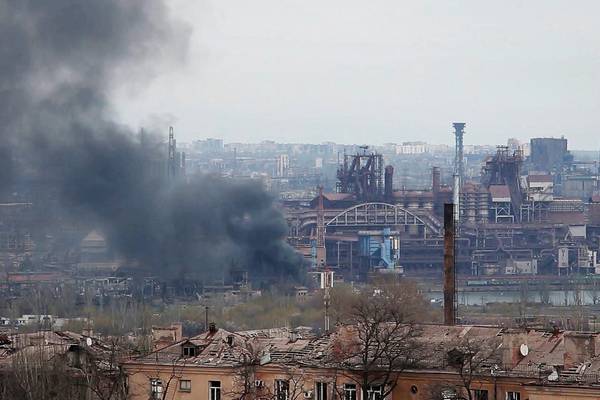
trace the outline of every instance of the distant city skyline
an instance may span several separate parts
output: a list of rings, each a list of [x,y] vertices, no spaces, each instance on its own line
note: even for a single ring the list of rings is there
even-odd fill
[[[265,139],[286,142],[388,143],[419,140],[452,144],[452,121],[467,122],[465,144],[501,144],[512,136],[524,140],[530,137],[568,137],[571,149],[592,149],[600,147],[596,138],[600,130],[600,49],[599,2],[592,1],[569,2],[548,0],[512,1],[497,3],[469,1],[438,2],[433,0],[418,2],[383,1],[374,3],[334,0],[325,3],[278,0],[193,2],[170,0],[172,11],[193,28],[188,59],[176,68],[159,76],[145,88],[115,87],[115,108],[122,121],[132,126],[162,127],[173,124],[181,140],[217,136],[227,141],[256,142]]]

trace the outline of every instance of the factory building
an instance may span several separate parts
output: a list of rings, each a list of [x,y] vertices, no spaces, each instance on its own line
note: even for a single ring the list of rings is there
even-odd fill
[[[586,200],[592,197],[598,189],[598,180],[596,176],[585,175],[581,174],[567,174],[563,177],[562,188],[562,196],[572,198],[576,198]]]
[[[555,170],[559,170],[563,165],[565,163],[569,161],[570,157],[567,147],[567,139],[563,137],[559,138],[532,138],[530,142],[530,161],[534,170],[549,172]]]
[[[369,273],[391,265],[409,275],[441,274],[443,254],[442,221],[444,203],[454,203],[456,232],[455,251],[456,267],[459,274],[486,275],[534,275],[538,273],[573,273],[585,271],[596,274],[595,262],[587,255],[599,252],[600,224],[600,204],[596,172],[591,169],[598,164],[582,161],[572,162],[565,138],[534,138],[527,147],[515,139],[509,141],[509,146],[500,146],[476,165],[464,157],[465,122],[453,123],[455,142],[453,165],[442,161],[431,167],[430,187],[406,187],[403,175],[404,167],[385,165],[386,158],[364,146],[355,154],[344,154],[337,171],[336,193],[326,192],[311,201],[309,207],[298,206],[293,209],[286,209],[290,242],[310,259],[315,257],[314,244],[321,243],[318,264],[340,269],[337,275],[341,279],[364,279]],[[560,257],[560,248],[567,248],[568,258]],[[531,148],[530,156],[525,158],[525,147]],[[480,168],[480,175],[470,172]],[[442,184],[442,167],[446,175]]]

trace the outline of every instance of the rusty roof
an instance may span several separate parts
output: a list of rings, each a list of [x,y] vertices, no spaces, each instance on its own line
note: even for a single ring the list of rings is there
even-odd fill
[[[489,191],[492,197],[492,199],[503,198],[509,198],[510,200],[510,191],[508,186],[506,185],[490,185],[489,190]]]
[[[351,193],[344,193],[330,192],[328,192],[323,194],[324,199],[326,199],[330,201],[341,201],[352,200],[355,196]],[[317,196],[312,200],[314,201],[318,201],[319,196]]]
[[[413,198],[432,199],[433,197],[433,191],[417,190],[399,190],[392,193],[395,199],[409,199]]]
[[[530,182],[544,182],[549,183],[553,182],[553,178],[551,175],[547,174],[532,174],[527,176],[527,181]]]

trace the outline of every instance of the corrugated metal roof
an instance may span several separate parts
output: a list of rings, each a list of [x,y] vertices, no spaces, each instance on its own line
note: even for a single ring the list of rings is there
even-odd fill
[[[349,200],[353,198],[353,194],[349,193],[338,193],[333,192],[329,193],[323,193],[323,197],[331,201],[340,201]],[[318,200],[318,195],[317,198]]]
[[[492,185],[489,187],[489,191],[492,198],[492,201],[505,201],[507,198],[509,202],[510,200],[510,191],[508,186],[506,185]]]
[[[553,179],[551,175],[545,174],[533,174],[527,176],[527,181],[530,182],[553,182]]]

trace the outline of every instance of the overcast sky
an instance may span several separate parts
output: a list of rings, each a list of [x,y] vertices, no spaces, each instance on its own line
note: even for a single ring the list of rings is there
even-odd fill
[[[175,13],[194,28],[186,64],[157,76],[146,88],[123,88],[116,95],[116,105],[123,120],[133,126],[173,123],[179,140],[220,136],[227,141],[259,141],[267,139],[285,142],[383,143],[422,140],[432,143],[451,143],[452,121],[467,121],[466,143],[505,144],[507,137],[567,136],[573,149],[599,149],[600,140],[600,1],[536,0],[513,1],[387,0],[358,1],[348,0],[170,0]]]

